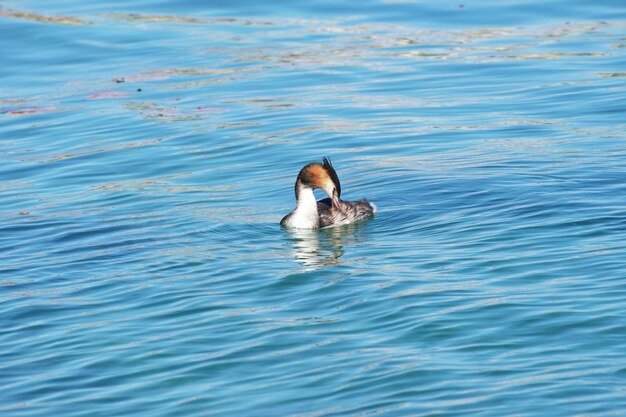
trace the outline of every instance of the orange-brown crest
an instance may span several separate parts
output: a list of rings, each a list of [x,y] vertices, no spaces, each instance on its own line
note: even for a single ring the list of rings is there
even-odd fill
[[[296,189],[296,198],[298,195],[298,183],[311,188],[322,188],[331,198],[334,193],[338,199],[339,198],[341,191],[339,180],[337,175],[329,159],[327,158],[323,158],[323,164],[317,163],[311,163],[302,168],[298,176],[295,189]]]
[[[329,175],[322,165],[318,163],[311,163],[302,168],[299,175],[300,180],[306,185],[313,188],[319,188],[329,179]]]

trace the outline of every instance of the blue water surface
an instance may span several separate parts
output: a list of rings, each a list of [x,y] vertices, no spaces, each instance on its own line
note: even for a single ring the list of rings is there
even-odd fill
[[[408,0],[212,1],[162,1],[0,0],[0,415],[5,416],[440,416],[622,416],[626,407],[626,6],[622,0],[412,1]],[[294,207],[293,182],[301,166],[330,155],[341,179],[344,199],[370,198],[380,208],[375,218],[344,227],[314,231],[283,230],[277,222]]]

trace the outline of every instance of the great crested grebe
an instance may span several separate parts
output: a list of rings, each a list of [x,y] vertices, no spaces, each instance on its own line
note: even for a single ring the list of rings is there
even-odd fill
[[[329,159],[325,157],[322,164],[318,163],[311,163],[303,167],[299,173],[295,184],[296,208],[282,219],[280,224],[286,227],[311,229],[348,224],[367,217],[376,212],[376,206],[364,199],[360,201],[340,201],[341,188],[339,179]],[[313,190],[318,188],[322,189],[329,197],[316,202]]]

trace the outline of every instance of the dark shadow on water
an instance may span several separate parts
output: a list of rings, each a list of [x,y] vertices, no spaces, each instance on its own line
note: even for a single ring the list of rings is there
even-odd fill
[[[334,265],[340,263],[340,259],[350,247],[365,240],[365,226],[370,219],[351,224],[314,230],[304,229],[284,229],[289,236],[293,247],[294,259],[305,266],[313,269],[317,269],[324,266]]]

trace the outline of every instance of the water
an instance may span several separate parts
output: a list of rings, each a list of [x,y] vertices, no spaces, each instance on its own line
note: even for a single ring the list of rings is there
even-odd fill
[[[626,8],[622,1],[411,2],[407,1],[210,2],[120,1],[99,2],[14,0],[0,2],[0,367],[1,416],[308,416],[600,416],[623,415],[626,405],[626,107]],[[368,197],[380,207],[375,219],[341,228],[312,232],[282,230],[276,223],[293,208],[293,183],[300,166],[328,155],[334,160],[347,200]]]

